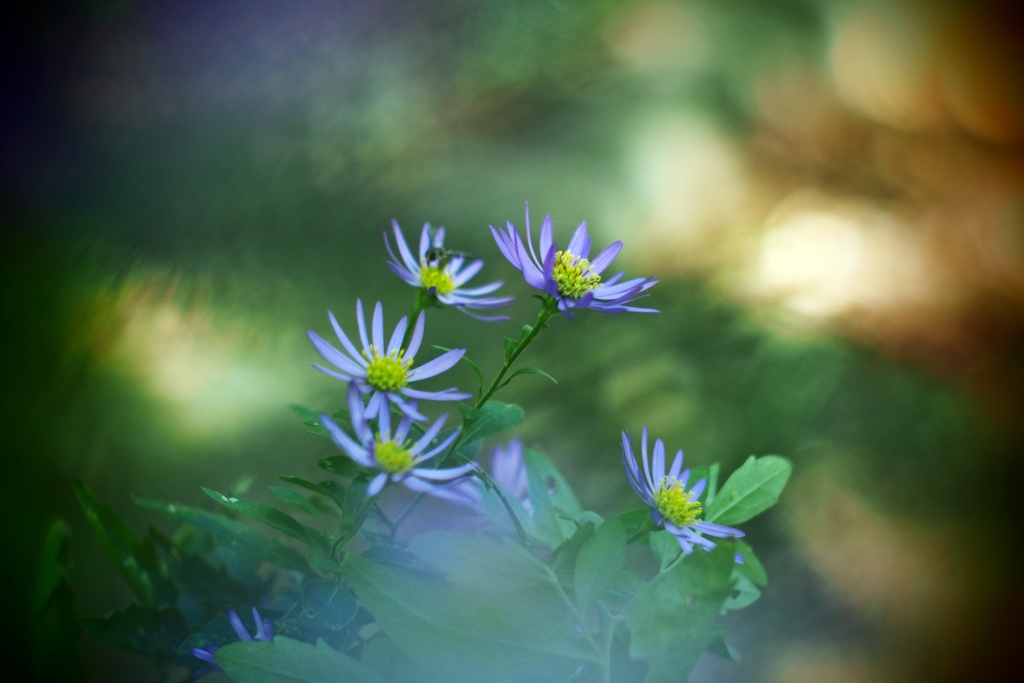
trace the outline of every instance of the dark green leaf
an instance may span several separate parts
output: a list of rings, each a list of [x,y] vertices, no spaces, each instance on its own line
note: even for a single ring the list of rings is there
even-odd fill
[[[791,473],[791,465],[788,460],[779,456],[770,455],[757,458],[751,455],[746,462],[731,475],[714,499],[713,504],[708,507],[706,520],[720,524],[731,525],[746,521],[775,504]]]
[[[43,551],[32,596],[32,606],[29,624],[33,680],[44,681],[78,681],[81,677],[77,647],[79,629],[75,606],[75,594],[69,576],[69,548],[71,528],[64,520],[57,520],[50,526],[44,541]]]
[[[291,547],[275,539],[271,539],[251,528],[222,514],[182,505],[141,499],[135,501],[140,506],[159,511],[185,524],[189,524],[212,534],[225,546],[257,561],[265,561],[285,568],[303,571],[308,570],[308,565],[301,555]]]
[[[130,527],[108,504],[98,501],[82,483],[76,481],[75,492],[88,522],[107,554],[119,569],[138,601],[144,605],[165,604],[174,602],[175,588],[166,575],[166,567],[162,566],[152,541],[140,541]]]
[[[235,683],[323,683],[329,681],[344,681],[348,683],[385,683],[384,679],[374,670],[349,656],[335,650],[322,641],[313,645],[277,635],[273,641],[242,641],[229,644],[216,651],[215,657],[220,665]]]
[[[217,567],[210,563],[206,557],[183,551],[168,537],[157,530],[151,529],[150,534],[156,543],[164,552],[170,576],[181,586],[184,593],[198,602],[223,608],[233,605],[253,603],[259,599],[259,595],[228,574],[223,566]]]
[[[349,457],[344,455],[338,455],[321,459],[318,463],[320,467],[326,471],[341,477],[352,478],[358,476],[367,470],[359,465]]]
[[[227,496],[206,487],[201,487],[204,492],[220,504],[249,518],[278,530],[324,552],[329,552],[329,545],[324,535],[299,522],[289,515],[265,503],[252,501],[236,496]]]
[[[127,609],[99,618],[82,620],[82,625],[85,630],[99,639],[121,648],[137,652],[166,661],[174,660],[177,656],[178,645],[188,636],[188,629],[182,615],[176,608],[166,607],[143,607],[132,603]]]

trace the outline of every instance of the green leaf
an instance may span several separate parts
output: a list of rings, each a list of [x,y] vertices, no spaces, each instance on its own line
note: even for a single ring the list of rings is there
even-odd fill
[[[582,513],[582,509],[574,493],[566,480],[545,455],[536,449],[527,448],[524,455],[524,461],[527,472],[530,500],[534,509],[533,519],[537,536],[551,548],[555,548],[574,533],[575,527],[572,521],[578,519]]]
[[[499,387],[503,387],[508,384],[514,377],[527,374],[537,375],[545,378],[556,384],[558,384],[557,380],[547,372],[534,367],[524,367],[518,369],[505,379]]]
[[[507,680],[565,682],[582,661],[595,661],[597,655],[585,645],[574,628],[555,577],[543,565],[515,543],[478,536],[432,532],[416,548],[427,560],[452,571],[452,582],[435,580],[394,569],[355,555],[347,555],[343,565],[349,585],[391,639],[420,664],[446,681],[473,682],[492,679],[497,670]]]
[[[311,517],[317,519],[321,519],[321,512],[313,505],[309,499],[290,488],[274,486],[267,486],[270,491],[287,503],[301,510]]]
[[[744,557],[744,563],[736,565],[735,570],[758,585],[763,586],[767,585],[768,580],[767,575],[763,566],[750,545],[740,539],[735,539],[736,551]]]
[[[348,683],[386,683],[379,673],[355,659],[332,648],[322,641],[313,645],[278,635],[273,641],[241,641],[222,646],[214,655],[218,663],[235,683],[322,683],[326,681],[344,681]]]
[[[650,665],[644,683],[677,683],[685,680],[702,653],[721,634],[716,621],[722,605],[730,592],[730,578],[734,557],[732,544],[722,543],[710,552],[696,551],[682,560],[657,580],[643,586],[625,609],[626,622],[631,634],[629,652],[631,657],[644,660]]]
[[[669,532],[664,530],[651,532],[649,539],[652,550],[659,561],[659,569],[663,571],[678,559],[682,550],[675,536]]]
[[[302,422],[308,426],[316,427],[320,427],[319,420],[319,413],[316,412],[304,406],[292,403],[294,404],[289,404],[289,408],[299,417]]]
[[[77,648],[79,629],[75,605],[75,594],[69,575],[71,527],[63,520],[56,520],[49,528],[43,544],[43,551],[32,595],[32,605],[29,624],[33,680],[44,681],[78,681],[81,677]]]
[[[172,539],[155,529],[150,529],[150,535],[156,544],[164,551],[170,576],[181,586],[184,593],[198,602],[223,607],[233,605],[255,603],[259,598],[259,592],[251,590],[233,577],[229,575],[223,566],[215,567],[205,556],[187,552],[176,545]]]
[[[594,533],[581,545],[575,569],[575,592],[581,613],[585,614],[590,605],[601,598],[614,584],[625,563],[626,539],[624,527],[619,521],[613,518],[598,526]]]
[[[465,354],[460,359],[468,364],[477,376],[479,383],[478,397],[482,394],[484,382],[484,377],[482,372],[478,365],[474,362]],[[443,352],[451,351],[453,349],[437,345],[432,345],[432,347]]]
[[[328,472],[341,477],[352,478],[364,473],[367,470],[359,465],[349,457],[344,455],[338,455],[321,459],[318,463],[321,468]]]
[[[255,521],[259,522],[293,537],[322,552],[329,553],[329,545],[324,535],[299,522],[289,515],[265,503],[252,501],[236,496],[227,496],[206,487],[200,487],[204,492],[219,503]]]
[[[487,437],[518,425],[523,419],[524,411],[520,406],[496,401],[489,401],[482,408],[477,409],[459,404],[465,419],[469,424],[462,436],[462,442],[467,443]]]
[[[355,597],[347,587],[335,581],[314,577],[303,583],[300,598],[285,615],[275,621],[275,633],[294,636],[307,641],[322,638],[330,645],[337,646],[348,641],[346,629],[358,611],[358,605]]]
[[[221,514],[183,505],[142,499],[136,499],[136,504],[146,508],[156,510],[182,523],[191,525],[210,533],[226,548],[238,552],[259,562],[264,561],[289,569],[308,571],[308,562],[293,548],[275,539],[271,539],[234,519]]]
[[[75,483],[75,492],[89,525],[108,555],[118,568],[139,602],[145,605],[174,603],[176,596],[176,589],[166,575],[166,568],[162,565],[151,540],[141,541],[123,519],[108,504],[100,502],[80,481]]]
[[[775,504],[789,477],[792,469],[789,461],[779,456],[770,455],[757,458],[751,455],[745,463],[730,476],[707,510],[707,521],[728,525],[740,523],[751,518]]]
[[[748,606],[757,600],[760,596],[761,592],[750,580],[741,574],[734,574],[732,591],[723,604],[721,610],[722,615],[728,611],[740,609]]]

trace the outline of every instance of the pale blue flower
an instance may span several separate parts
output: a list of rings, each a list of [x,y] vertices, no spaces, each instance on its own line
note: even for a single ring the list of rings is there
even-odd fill
[[[485,263],[479,259],[467,262],[464,254],[446,251],[443,245],[445,233],[443,226],[433,232],[429,224],[425,224],[421,233],[417,259],[408,247],[397,221],[391,221],[399,257],[395,254],[385,232],[385,243],[392,260],[388,264],[392,271],[408,284],[424,290],[442,304],[454,307],[480,319],[490,321],[507,320],[508,316],[494,316],[486,317],[475,315],[469,309],[492,309],[508,306],[514,299],[510,296],[487,296],[501,287],[503,282],[497,281],[479,287],[467,288],[466,283],[480,271]]]
[[[503,230],[491,226],[492,233],[501,252],[522,274],[528,284],[556,300],[560,310],[570,316],[573,309],[591,309],[607,313],[636,312],[657,312],[657,310],[630,306],[635,301],[648,295],[642,294],[658,283],[653,278],[639,278],[622,281],[622,271],[605,279],[600,275],[612,262],[622,248],[622,242],[618,241],[608,246],[590,262],[591,240],[587,233],[587,222],[581,223],[573,234],[565,250],[560,250],[553,240],[551,216],[545,217],[540,233],[539,250],[534,249],[529,221],[529,210],[527,204],[526,217],[526,243],[521,239],[515,226],[509,221]]]
[[[524,448],[522,442],[518,437],[514,437],[505,446],[499,445],[493,449],[490,460],[490,478],[515,499],[519,501],[527,512],[532,514],[533,508],[529,498],[528,476],[524,459]],[[483,512],[482,488],[484,484],[475,479],[466,478],[436,489],[433,493],[438,496],[473,509],[479,512]]]
[[[382,303],[376,303],[373,317],[371,335],[368,335],[361,301],[357,301],[356,312],[361,351],[350,341],[331,312],[328,317],[344,351],[337,349],[313,331],[307,333],[320,355],[337,369],[331,369],[318,364],[313,366],[328,375],[351,382],[364,394],[369,394],[367,412],[372,415],[384,415],[389,412],[389,404],[395,405],[401,412],[418,420],[427,420],[425,416],[416,411],[417,400],[456,401],[470,398],[470,394],[458,391],[454,388],[433,392],[411,389],[407,384],[435,376],[453,367],[465,353],[465,349],[451,350],[419,367],[413,367],[414,357],[420,347],[423,338],[424,314],[420,313],[407,348],[403,349],[402,344],[407,327],[407,317],[402,317],[385,347]]]
[[[343,452],[359,465],[378,471],[367,487],[366,495],[371,497],[380,492],[388,480],[401,483],[413,491],[431,493],[438,483],[445,483],[463,476],[477,468],[477,464],[472,462],[453,468],[437,469],[420,466],[445,451],[458,436],[459,430],[453,432],[435,446],[430,446],[444,426],[446,415],[442,415],[414,442],[408,438],[414,419],[411,413],[404,415],[397,428],[392,434],[390,411],[385,411],[379,414],[376,434],[368,422],[374,416],[364,409],[362,398],[357,388],[351,384],[348,393],[348,408],[356,439],[352,438],[326,414],[320,416],[320,423]]]
[[[675,536],[684,553],[691,554],[695,545],[709,551],[717,544],[701,534],[722,538],[737,538],[745,536],[743,532],[734,528],[701,520],[702,506],[698,499],[706,488],[707,480],[703,477],[692,488],[687,489],[691,471],[683,468],[683,450],[678,451],[668,472],[665,469],[665,446],[660,438],[655,441],[651,460],[648,459],[648,429],[644,426],[641,439],[642,475],[635,456],[629,432],[622,432],[623,466],[628,480],[634,491],[652,508],[651,519]],[[737,556],[737,563],[743,559]]]

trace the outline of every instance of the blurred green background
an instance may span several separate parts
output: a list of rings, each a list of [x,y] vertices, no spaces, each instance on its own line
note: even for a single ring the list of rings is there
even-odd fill
[[[528,409],[521,433],[562,467],[586,506],[609,515],[638,505],[621,475],[618,432],[646,425],[695,465],[720,461],[729,472],[750,454],[787,454],[797,469],[780,507],[745,528],[772,580],[760,603],[728,619],[742,661],[701,660],[693,682],[874,682],[992,680],[1012,659],[1024,603],[1016,545],[1024,327],[1024,43],[1018,13],[998,3],[765,0],[347,2],[54,0],[3,9],[3,393],[8,471],[4,612],[12,651],[28,646],[27,599],[46,526],[58,516],[72,523],[78,605],[86,617],[122,607],[129,599],[76,509],[71,483],[79,478],[142,528],[164,523],[132,505],[133,496],[204,504],[200,484],[224,490],[249,475],[257,491],[281,474],[310,475],[330,445],[305,434],[288,403],[330,409],[343,403],[342,385],[316,372],[306,329],[328,333],[327,309],[351,324],[355,299],[384,302],[389,327],[406,310],[412,293],[386,269],[382,233],[395,217],[411,238],[425,222],[447,227],[450,247],[488,259],[480,282],[501,278],[518,298],[509,323],[487,325],[448,310],[430,313],[427,343],[461,347],[491,375],[500,364],[501,340],[536,315],[530,292],[496,250],[486,226],[550,214],[561,241],[584,219],[597,243],[626,242],[619,262],[630,275],[660,278],[649,301],[659,316],[583,316],[554,323],[526,361],[553,373],[560,385],[525,377],[501,396]],[[156,675],[146,662],[83,637],[83,667],[87,681],[144,680]],[[453,377],[468,388],[474,377],[464,366]]]

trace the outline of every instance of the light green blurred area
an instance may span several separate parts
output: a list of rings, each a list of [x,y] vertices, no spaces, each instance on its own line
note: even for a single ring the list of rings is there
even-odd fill
[[[315,371],[306,329],[328,336],[327,309],[353,326],[356,300],[383,301],[389,328],[408,308],[414,294],[387,269],[382,234],[396,218],[412,240],[425,222],[447,227],[449,246],[488,260],[479,282],[502,279],[518,298],[508,323],[484,324],[449,310],[428,313],[426,344],[468,348],[468,355],[492,376],[501,361],[501,339],[535,317],[530,291],[498,253],[486,226],[522,222],[528,200],[534,227],[549,213],[562,242],[585,219],[597,243],[626,242],[618,263],[631,275],[661,278],[649,301],[661,314],[558,319],[525,361],[558,377],[558,386],[524,376],[501,397],[526,407],[523,439],[544,449],[573,482],[584,505],[608,515],[637,505],[621,474],[618,433],[647,425],[695,466],[720,461],[728,472],[752,453],[792,457],[797,472],[781,506],[746,529],[773,579],[760,604],[729,618],[743,661],[702,660],[693,681],[937,681],[987,667],[983,644],[1004,634],[1009,612],[994,596],[1019,604],[1018,566],[1002,540],[1015,530],[1006,483],[1019,477],[1013,416],[1020,397],[1021,263],[1020,91],[996,78],[1008,47],[997,30],[983,50],[968,32],[998,26],[998,8],[852,2],[449,2],[302,5],[261,3],[96,4],[32,19],[40,45],[74,60],[40,70],[46,105],[59,113],[44,155],[24,161],[10,187],[3,263],[10,512],[24,510],[8,543],[10,581],[29,583],[47,520],[64,515],[74,526],[81,611],[88,616],[119,608],[126,598],[74,506],[71,481],[79,478],[138,526],[162,522],[132,506],[133,496],[202,504],[201,485],[224,490],[250,476],[257,491],[281,474],[311,476],[331,445],[306,434],[287,404],[330,410],[343,404],[343,385]],[[88,680],[106,680],[133,663],[85,641]],[[473,387],[474,375],[463,365],[431,385]]]

